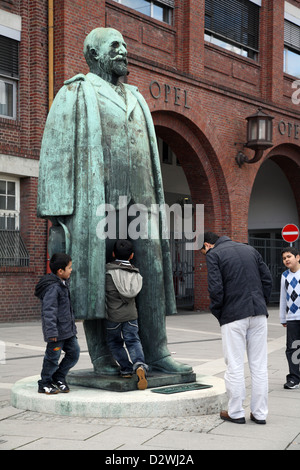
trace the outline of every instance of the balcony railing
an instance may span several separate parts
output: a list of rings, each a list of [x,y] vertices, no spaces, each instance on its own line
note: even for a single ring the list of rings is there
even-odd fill
[[[0,229],[0,266],[5,266],[24,267],[29,266],[30,257],[23,240],[18,229],[6,228],[8,229]],[[15,226],[14,224],[10,224],[6,223],[5,226],[10,227],[11,225]]]

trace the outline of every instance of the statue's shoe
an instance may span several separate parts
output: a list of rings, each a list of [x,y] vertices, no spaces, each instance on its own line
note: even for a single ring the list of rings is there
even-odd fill
[[[117,376],[120,374],[120,370],[118,366],[111,356],[102,356],[93,361],[93,365],[95,374],[98,375],[102,375]]]
[[[193,371],[192,367],[186,364],[180,363],[176,361],[175,361],[172,357],[168,356],[156,361],[149,364],[151,372],[152,371],[159,371],[163,372],[167,374],[185,374],[192,373]]]

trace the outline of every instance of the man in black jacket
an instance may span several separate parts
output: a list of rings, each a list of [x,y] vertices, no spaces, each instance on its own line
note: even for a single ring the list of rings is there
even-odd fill
[[[243,407],[245,396],[244,361],[245,350],[247,352],[252,382],[251,405],[250,419],[259,424],[265,424],[268,410],[267,336],[267,319],[268,315],[267,306],[270,297],[272,285],[272,278],[269,270],[259,253],[251,246],[233,241],[225,236],[220,237],[212,232],[205,232],[204,237],[204,244],[201,251],[206,256],[208,275],[208,288],[211,302],[210,307],[212,313],[219,321],[221,328],[224,354],[227,367],[225,375],[225,380],[228,399],[228,411],[222,411],[220,415],[222,419],[241,424],[245,422],[245,413]]]

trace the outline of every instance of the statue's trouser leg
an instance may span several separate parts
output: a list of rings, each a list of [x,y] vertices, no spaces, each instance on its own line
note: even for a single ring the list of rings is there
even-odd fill
[[[165,314],[166,310],[164,284],[162,265],[161,250],[159,240],[143,240],[139,239],[134,241],[135,256],[134,261],[138,267],[143,278],[143,288],[137,298],[137,304],[139,315],[139,320],[140,336],[144,351],[146,363],[150,364],[165,357],[170,356],[167,345]]]
[[[85,320],[83,323],[87,343],[90,357],[94,368],[95,373],[105,375],[113,375],[118,374],[118,369],[115,362],[112,357],[106,343],[106,336],[105,323],[104,325],[105,320]]]
[[[190,366],[176,362],[171,356],[167,346],[166,317],[166,307],[165,284],[164,275],[162,267],[162,258],[160,240],[143,240],[139,239],[134,242],[134,246],[136,257],[136,265],[138,266],[143,277],[143,288],[137,298],[137,302],[139,317],[140,336],[145,356],[145,361],[150,367],[150,369],[162,371],[166,373],[181,373],[183,374],[193,372]]]
[[[83,324],[90,357],[94,368],[95,373],[103,375],[115,375],[119,373],[119,371],[107,345],[106,336],[105,320],[99,319],[97,320],[85,320]],[[116,240],[108,238],[106,240],[106,257],[107,261],[112,260],[113,247]],[[103,289],[103,295],[105,295],[105,286],[99,286],[99,289]]]

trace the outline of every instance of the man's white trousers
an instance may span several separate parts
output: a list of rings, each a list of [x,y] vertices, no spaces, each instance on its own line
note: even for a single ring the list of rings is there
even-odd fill
[[[245,412],[243,406],[246,394],[244,371],[244,366],[245,352],[247,352],[248,360],[251,376],[251,401],[250,408],[252,413],[256,419],[262,420],[266,419],[268,411],[268,381],[267,358],[267,318],[264,314],[247,318],[226,324],[221,327],[224,357],[227,368],[225,375],[225,381],[228,400],[228,413],[231,418],[237,419],[245,416]]]

